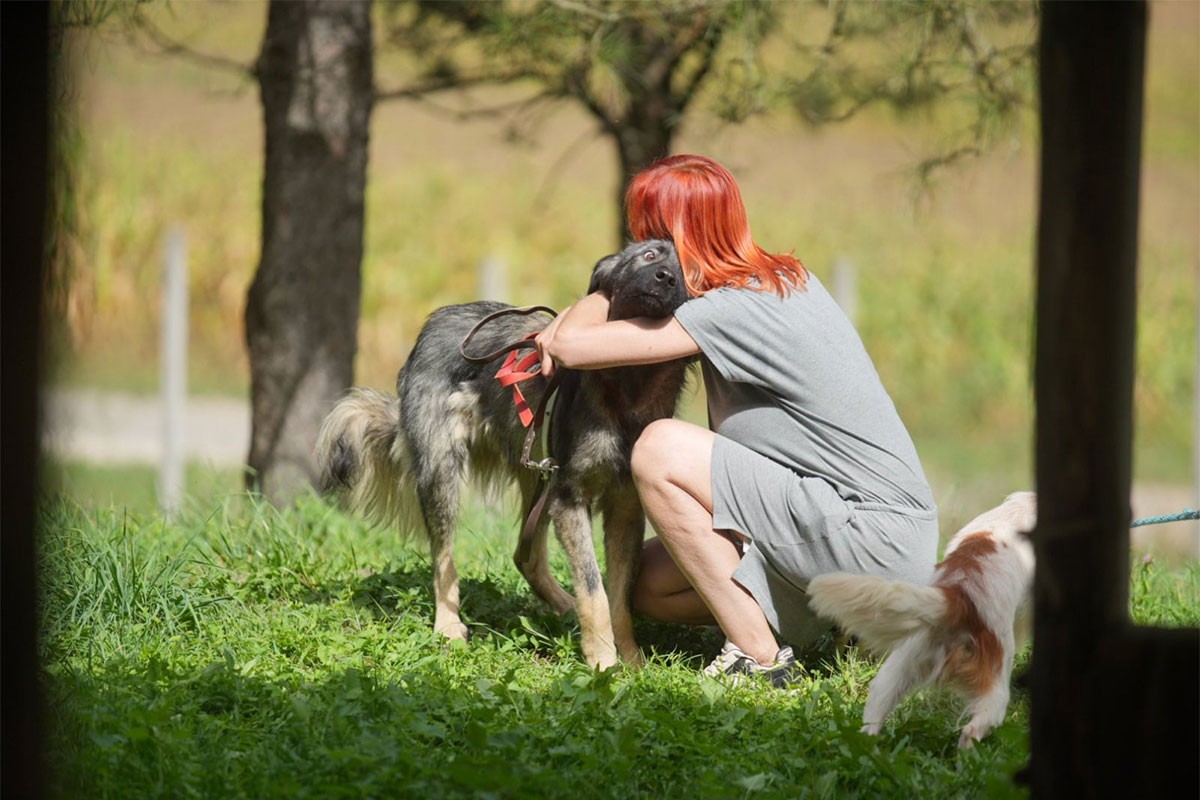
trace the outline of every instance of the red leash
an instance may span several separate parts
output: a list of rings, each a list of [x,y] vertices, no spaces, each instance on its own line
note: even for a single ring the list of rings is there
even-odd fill
[[[502,366],[494,376],[501,385],[506,387],[512,386],[513,401],[520,419],[524,427],[529,428],[534,419],[534,413],[530,408],[520,387],[520,383],[540,373],[540,359],[536,349],[517,360],[518,349],[513,349],[509,353]],[[524,340],[531,341],[538,334],[531,334]]]

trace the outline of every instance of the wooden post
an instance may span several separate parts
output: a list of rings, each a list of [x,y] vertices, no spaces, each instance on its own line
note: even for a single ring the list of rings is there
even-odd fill
[[[1197,710],[1200,699],[1200,631],[1134,628],[1128,620],[1130,494],[1137,243],[1146,10],[1143,2],[1051,3],[1041,5],[1040,75],[1042,145],[1037,253],[1036,456],[1039,520],[1033,537],[1036,553],[1034,658],[1031,673],[1031,790],[1034,798],[1197,796]]]

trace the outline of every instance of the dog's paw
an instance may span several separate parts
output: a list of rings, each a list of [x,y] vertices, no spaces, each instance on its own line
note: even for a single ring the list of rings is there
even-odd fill
[[[967,725],[962,729],[958,743],[958,748],[964,750],[973,748],[976,741],[981,740],[990,730],[986,728],[981,728],[973,723]]]
[[[874,722],[872,723],[865,723],[860,730],[860,732],[873,736],[877,736],[880,732],[882,728],[882,722]]]
[[[456,620],[435,626],[435,632],[448,639],[454,641],[467,641],[470,637],[469,631],[465,624]]]
[[[590,645],[585,637],[582,648],[585,662],[594,669],[601,671],[606,671],[617,667],[620,663],[616,650],[611,646],[600,646]]]

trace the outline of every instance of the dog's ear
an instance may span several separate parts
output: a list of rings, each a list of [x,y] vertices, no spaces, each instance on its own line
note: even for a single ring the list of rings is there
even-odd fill
[[[588,290],[588,294],[600,291],[611,293],[613,273],[621,260],[621,254],[617,253],[604,257],[594,266]]]

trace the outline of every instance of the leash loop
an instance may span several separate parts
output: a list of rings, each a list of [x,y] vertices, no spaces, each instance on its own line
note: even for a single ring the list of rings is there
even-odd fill
[[[510,315],[519,315],[524,316],[536,313],[546,313],[552,318],[557,317],[557,312],[548,306],[540,305],[532,305],[521,307],[505,307],[484,317],[476,323],[460,343],[459,350],[463,358],[469,361],[478,363],[491,361],[510,352],[532,346],[527,340],[533,337],[524,337],[517,341],[505,345],[490,353],[474,356],[467,353],[467,346],[471,341],[485,325],[497,318]]]

